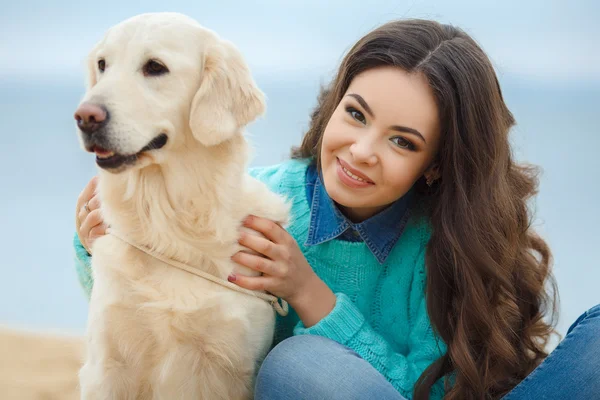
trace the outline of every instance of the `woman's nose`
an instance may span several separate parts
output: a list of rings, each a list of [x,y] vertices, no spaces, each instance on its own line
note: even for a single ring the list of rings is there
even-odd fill
[[[372,165],[376,163],[378,158],[377,153],[376,146],[376,142],[371,135],[366,135],[357,139],[350,147],[350,152],[354,162],[363,164]]]

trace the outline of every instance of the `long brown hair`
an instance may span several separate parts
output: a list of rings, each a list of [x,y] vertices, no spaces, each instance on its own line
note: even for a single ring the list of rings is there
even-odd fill
[[[474,40],[459,28],[424,20],[401,20],[385,24],[360,39],[343,59],[337,75],[329,87],[323,90],[313,113],[309,129],[300,147],[292,150],[292,158],[314,157],[319,166],[322,134],[330,118],[354,77],[368,69],[380,66],[395,66],[410,73],[421,73],[427,78],[437,101],[442,129],[442,136],[437,162],[441,176],[429,190],[421,178],[417,183],[421,205],[425,204],[432,226],[432,235],[426,253],[427,280],[426,285],[427,310],[434,329],[448,346],[448,351],[424,371],[415,387],[414,399],[427,399],[432,385],[442,377],[452,377],[453,384],[448,389],[445,399],[496,399],[502,397],[531,372],[547,355],[545,347],[554,329],[557,299],[556,286],[550,270],[551,255],[548,246],[531,228],[531,218],[527,202],[537,191],[537,170],[530,166],[516,164],[511,153],[508,134],[515,121],[505,102],[491,62]]]

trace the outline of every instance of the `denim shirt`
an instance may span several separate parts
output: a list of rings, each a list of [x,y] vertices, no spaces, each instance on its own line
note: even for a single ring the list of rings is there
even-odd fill
[[[306,176],[306,194],[308,202],[311,206],[309,231],[306,246],[316,245],[331,240],[336,239],[353,242],[364,242],[381,265],[385,262],[395,244],[401,236],[409,216],[409,206],[412,190],[382,211],[359,223],[354,223],[344,216],[328,195],[316,167],[313,162],[307,169]]]

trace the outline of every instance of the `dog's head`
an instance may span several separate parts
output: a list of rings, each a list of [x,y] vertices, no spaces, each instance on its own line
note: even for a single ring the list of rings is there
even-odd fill
[[[213,146],[242,133],[245,126],[264,112],[264,95],[257,87],[242,56],[234,46],[186,16],[174,13],[153,13],[136,16],[111,28],[90,53],[88,59],[88,89],[75,114],[82,146],[88,151],[96,153],[97,165],[111,172],[119,172],[128,167],[142,168],[147,165],[163,162],[169,151],[180,148],[193,139],[205,146]]]

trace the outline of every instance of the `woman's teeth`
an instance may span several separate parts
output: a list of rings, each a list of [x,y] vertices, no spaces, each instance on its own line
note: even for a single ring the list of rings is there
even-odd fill
[[[346,168],[342,167],[343,171],[350,177],[361,182],[366,182],[365,180],[353,174],[348,170]]]

